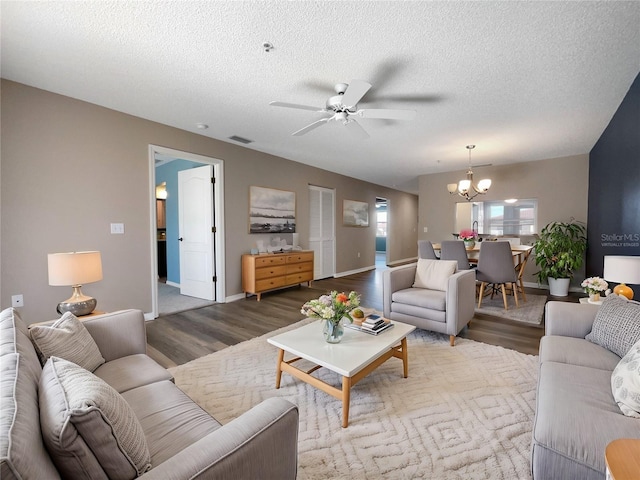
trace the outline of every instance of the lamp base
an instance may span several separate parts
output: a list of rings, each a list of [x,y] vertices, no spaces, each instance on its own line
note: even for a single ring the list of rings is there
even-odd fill
[[[95,308],[97,303],[96,299],[92,298],[89,300],[74,303],[60,302],[57,307],[57,312],[62,315],[67,312],[71,312],[74,316],[83,316],[92,313]]]
[[[634,293],[632,289],[623,283],[621,283],[613,289],[613,293],[624,296],[628,299],[631,300],[633,299]]]
[[[68,299],[58,304],[57,311],[60,314],[64,314],[65,312],[69,312],[76,316],[81,316],[91,314],[97,305],[97,300],[89,296],[87,296],[82,293],[80,285],[73,285],[73,295]]]

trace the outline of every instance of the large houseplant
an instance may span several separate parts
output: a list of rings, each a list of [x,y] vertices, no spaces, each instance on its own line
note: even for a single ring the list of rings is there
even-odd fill
[[[551,294],[557,296],[566,296],[568,292],[570,279],[573,278],[573,272],[582,266],[587,244],[585,225],[574,221],[569,222],[551,222],[542,229],[537,240],[534,245],[535,249],[535,263],[541,269],[535,273],[540,283],[548,280]]]

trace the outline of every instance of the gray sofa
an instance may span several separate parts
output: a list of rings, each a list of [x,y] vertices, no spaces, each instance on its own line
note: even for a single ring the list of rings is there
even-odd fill
[[[134,309],[89,318],[82,323],[93,338],[106,362],[94,370],[94,375],[101,378],[116,390],[131,408],[140,424],[148,445],[151,468],[140,478],[177,479],[244,479],[267,478],[292,479],[296,477],[297,459],[298,409],[291,402],[277,398],[267,399],[238,418],[223,426],[191,400],[175,385],[170,373],[146,355],[146,337],[143,313]],[[26,326],[12,308],[3,311],[0,319],[1,389],[0,440],[0,476],[3,480],[16,479],[61,479],[58,467],[61,458],[54,458],[43,439],[44,426],[41,430],[43,400],[52,394],[48,383],[43,384],[44,373]],[[111,478],[97,453],[90,460],[99,463],[97,470],[87,470],[73,478]]]
[[[383,311],[386,318],[410,324],[419,328],[450,335],[450,346],[454,346],[456,335],[473,319],[475,304],[475,270],[469,270],[459,271],[448,277],[446,284],[446,290],[440,289],[413,288],[416,275],[417,263],[410,264],[388,269],[383,272]]]
[[[534,480],[597,480],[605,480],[605,448],[612,441],[619,438],[640,438],[640,419],[623,415],[612,394],[611,375],[621,358],[611,351],[585,339],[590,332],[599,308],[593,305],[558,302],[548,302],[546,306],[545,325],[545,335],[541,340],[539,354],[539,372],[532,449],[532,471]]]

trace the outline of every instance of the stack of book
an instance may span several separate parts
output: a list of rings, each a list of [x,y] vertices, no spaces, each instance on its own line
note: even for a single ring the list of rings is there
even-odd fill
[[[376,335],[384,330],[392,326],[391,322],[387,322],[381,317],[377,315],[373,315],[366,318],[362,323],[360,330],[369,333]]]

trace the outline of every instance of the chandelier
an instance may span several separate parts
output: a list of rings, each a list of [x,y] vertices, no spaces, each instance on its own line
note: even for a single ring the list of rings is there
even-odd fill
[[[458,184],[454,183],[446,185],[450,194],[454,194],[456,193],[464,198],[468,201],[470,201],[478,195],[481,194],[486,194],[491,185],[491,179],[483,179],[479,181],[477,185],[473,182],[473,173],[471,165],[471,150],[475,148],[475,145],[467,145],[466,147],[469,152],[469,166],[466,175],[466,179],[458,181]]]

